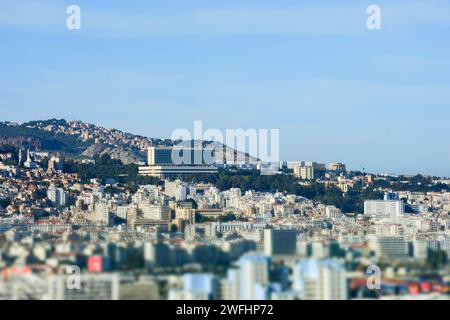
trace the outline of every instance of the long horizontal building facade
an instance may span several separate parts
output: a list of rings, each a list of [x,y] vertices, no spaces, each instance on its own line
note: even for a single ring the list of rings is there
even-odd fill
[[[401,200],[366,200],[364,203],[364,214],[367,215],[378,218],[392,218],[400,216],[404,213],[404,202]]]
[[[148,149],[147,166],[139,166],[139,174],[147,176],[160,177],[158,178],[177,177],[182,175],[197,174],[214,174],[218,172],[217,167],[211,164],[206,164],[204,159],[202,150],[197,148],[183,148],[181,151],[175,150],[175,154],[179,154],[179,157],[174,159],[173,152],[174,151],[173,147],[151,147]]]

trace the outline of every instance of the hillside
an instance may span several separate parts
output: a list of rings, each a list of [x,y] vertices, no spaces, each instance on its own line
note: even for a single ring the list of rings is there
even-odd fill
[[[127,163],[135,162],[144,160],[146,148],[159,140],[151,139],[123,132],[113,129],[109,129],[78,121],[69,121],[63,120],[51,119],[42,121],[33,121],[20,124],[5,122],[0,123],[0,145],[11,145],[17,147],[30,148],[31,150],[60,152],[69,156],[91,158],[95,155],[109,154],[113,158],[122,160],[122,162]]]
[[[96,155],[108,154],[114,159],[119,159],[124,163],[135,163],[146,160],[146,151],[148,147],[162,145],[164,146],[173,145],[173,141],[166,139],[149,138],[124,132],[116,129],[110,129],[79,121],[67,121],[63,119],[51,119],[47,120],[32,121],[21,124],[8,122],[0,122],[0,145],[11,145],[15,147],[27,148],[38,151],[46,151],[59,152],[68,156],[76,158],[92,158]],[[234,150],[215,142],[216,153],[216,157],[223,158],[223,154],[234,154]]]

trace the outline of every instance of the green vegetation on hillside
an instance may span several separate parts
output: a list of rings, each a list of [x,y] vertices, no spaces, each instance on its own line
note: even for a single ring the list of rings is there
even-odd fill
[[[438,177],[430,177],[422,176],[421,174],[409,177],[402,176],[394,177],[390,177],[386,180],[375,180],[373,187],[378,188],[389,188],[395,191],[400,191],[423,192],[439,192],[443,190],[450,190],[449,185],[441,183],[434,184],[432,180],[438,180]]]
[[[138,166],[134,164],[130,164],[124,165],[120,160],[112,159],[109,155],[105,154],[104,155],[95,157],[94,159],[95,163],[80,163],[70,160],[66,160],[64,167],[64,171],[68,173],[77,173],[82,182],[87,182],[91,179],[101,179],[103,183],[108,179],[112,179],[119,183],[126,184],[131,187],[135,188],[139,185],[144,184],[158,184],[160,179],[138,175]]]
[[[62,152],[73,155],[80,155],[92,142],[79,140],[76,136],[67,135],[62,133],[56,133],[49,131],[27,127],[34,123],[32,122],[14,126],[16,125],[8,125],[4,123],[0,123],[0,137],[22,137],[31,139],[40,145],[40,149],[45,150]],[[23,146],[34,148],[35,146],[32,142],[30,146]],[[50,121],[57,121],[55,120],[48,120],[50,125]],[[64,121],[63,119],[58,121]]]

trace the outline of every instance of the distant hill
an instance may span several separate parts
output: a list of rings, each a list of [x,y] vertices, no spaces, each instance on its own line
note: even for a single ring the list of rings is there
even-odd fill
[[[68,156],[83,158],[92,158],[96,155],[108,154],[114,159],[119,159],[124,163],[135,163],[146,160],[146,151],[149,146],[169,146],[175,143],[169,139],[161,139],[145,137],[128,133],[115,129],[110,129],[79,121],[67,121],[63,119],[50,119],[44,120],[32,121],[20,124],[9,122],[0,122],[0,145],[11,145],[18,148],[30,148],[30,150],[59,152]],[[216,157],[223,158],[224,154],[234,154],[237,152],[232,149],[217,143],[214,143],[216,150]]]
[[[28,126],[25,124],[17,124],[1,122],[0,125],[0,145],[11,145],[17,147],[29,148],[33,150],[40,150],[59,151],[71,154],[73,155],[80,154],[80,151],[88,147],[90,143],[89,141],[84,141],[77,139],[77,137],[57,132],[47,131],[40,128]]]

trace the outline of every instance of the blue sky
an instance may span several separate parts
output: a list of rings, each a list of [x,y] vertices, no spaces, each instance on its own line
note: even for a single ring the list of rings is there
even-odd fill
[[[342,161],[355,170],[365,166],[367,171],[411,174],[418,173],[450,176],[450,5],[447,0],[413,1],[287,1],[281,0],[173,1],[98,1],[2,0],[0,4],[0,120],[21,121],[51,118],[77,119],[152,137],[169,137],[175,128],[193,129],[193,120],[202,120],[205,128],[279,128],[281,158],[288,160]],[[366,27],[366,9],[371,3],[381,7],[382,30],[370,32]],[[81,7],[81,30],[66,30],[66,7],[75,3]]]

